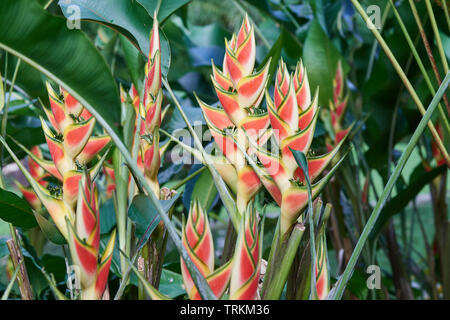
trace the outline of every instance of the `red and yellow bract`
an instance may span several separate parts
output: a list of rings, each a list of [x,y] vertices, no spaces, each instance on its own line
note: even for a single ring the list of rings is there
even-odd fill
[[[247,205],[261,187],[261,181],[250,165],[246,162],[244,154],[238,148],[235,141],[247,150],[248,145],[244,130],[260,143],[264,143],[267,135],[263,135],[269,125],[268,113],[259,108],[268,79],[269,60],[258,72],[253,72],[256,52],[254,29],[246,16],[237,35],[233,34],[231,40],[225,41],[226,49],[222,72],[213,63],[213,74],[211,78],[222,108],[212,107],[197,98],[211,133],[217,145],[225,157],[214,156],[215,166],[219,173],[227,184],[236,194],[236,200],[238,211],[242,214],[246,209]]]

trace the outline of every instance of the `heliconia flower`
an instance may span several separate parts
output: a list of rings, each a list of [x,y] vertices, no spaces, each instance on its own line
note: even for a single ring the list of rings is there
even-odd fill
[[[253,300],[256,298],[260,276],[260,269],[262,254],[262,232],[258,232],[258,218],[256,210],[250,204],[241,219],[240,228],[233,260],[233,265],[231,273],[230,288],[230,300]]]
[[[79,182],[77,207],[76,208],[76,216],[73,222],[68,221],[68,240],[71,254],[74,265],[79,268],[79,273],[83,299],[92,300],[101,298],[105,289],[107,281],[115,243],[115,230],[112,234],[102,256],[99,256],[100,232],[99,209],[98,193],[95,184],[91,182],[88,174],[85,174]]]
[[[345,82],[343,70],[341,61],[339,61],[337,67],[335,77],[333,80],[333,101],[330,101],[330,110],[331,122],[333,130],[334,140],[333,142],[327,142],[327,148],[329,151],[333,149],[333,146],[337,145],[347,134],[351,128],[343,128],[343,121],[347,107],[348,101],[348,94],[344,96],[344,86]]]
[[[80,167],[86,166],[103,149],[109,144],[111,139],[108,135],[92,136],[95,123],[95,119],[83,108],[81,104],[61,87],[59,95],[48,82],[47,85],[51,109],[43,108],[53,127],[53,131],[42,117],[40,119],[52,161],[44,159],[39,149],[29,150],[17,143],[28,155],[31,178],[35,183],[29,182],[35,193],[49,213],[62,234],[67,238],[67,229],[65,221],[66,216],[73,220],[78,194],[79,182],[83,175],[83,171]],[[44,175],[52,175],[62,183],[62,196],[51,194],[44,187],[41,170],[45,171]],[[98,161],[96,165],[89,169],[90,175],[95,175],[101,169],[102,161]],[[36,199],[31,199],[36,206]],[[24,193],[26,190],[21,189]]]
[[[211,288],[212,292],[220,299],[228,285],[230,277],[232,262],[231,260],[220,268],[214,271],[214,247],[213,240],[208,220],[205,211],[196,199],[191,205],[188,219],[186,224],[183,223],[182,234],[182,244],[195,265],[206,280]],[[201,298],[183,259],[181,257],[181,269],[185,288],[191,300],[197,300]]]
[[[137,121],[141,121],[140,130],[140,153],[138,162],[143,164],[144,173],[156,196],[160,197],[160,187],[157,177],[160,166],[160,148],[159,129],[161,122],[161,111],[163,98],[163,94],[161,84],[161,52],[159,30],[159,25],[155,14],[153,21],[153,25],[150,37],[150,47],[148,59],[145,68],[145,74],[143,100],[143,104],[140,103],[138,92],[133,85],[131,95],[137,116]]]
[[[274,146],[270,152],[258,144],[250,136],[249,141],[252,148],[263,165],[266,176],[260,177],[267,190],[281,207],[281,229],[284,234],[291,227],[308,203],[307,189],[305,185],[305,178],[302,170],[298,165],[290,149],[299,150],[306,154],[310,153],[310,148],[313,138],[318,116],[318,90],[312,100],[309,92],[309,87],[306,70],[301,62],[298,63],[293,80],[285,64],[281,61],[276,75],[273,101],[266,90],[266,102],[274,137],[280,150],[274,150]],[[343,142],[343,140],[333,150],[322,156],[307,156],[310,180],[314,182],[336,154]],[[334,171],[332,170],[328,175],[312,186],[313,197],[317,196]]]
[[[217,145],[226,158],[226,171],[221,164],[215,166],[219,173],[232,190],[236,190],[238,212],[244,212],[248,203],[254,196],[261,186],[261,181],[251,167],[246,162],[244,154],[238,149],[236,142],[247,150],[249,147],[243,130],[247,131],[250,136],[257,141],[261,139],[269,124],[268,113],[259,108],[268,79],[269,61],[258,71],[254,72],[256,50],[254,28],[246,16],[237,35],[233,34],[231,40],[225,41],[226,49],[222,72],[213,64],[213,70],[212,81],[222,109],[208,105],[197,98],[199,104],[202,109],[206,122]]]
[[[328,260],[326,240],[326,233],[322,232],[318,240],[318,243],[316,255],[316,289],[319,300],[324,300],[327,296],[330,290],[330,285],[328,265]]]

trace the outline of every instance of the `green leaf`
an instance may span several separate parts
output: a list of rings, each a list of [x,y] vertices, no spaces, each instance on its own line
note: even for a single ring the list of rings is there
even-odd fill
[[[177,10],[191,1],[192,0],[162,0],[158,13],[158,21],[162,22]],[[150,16],[153,17],[154,13],[157,9],[159,0],[137,0],[147,11]]]
[[[34,218],[32,209],[26,200],[25,200],[14,193],[0,188],[0,218],[7,222],[12,224],[17,227],[29,229],[37,225],[36,219]]]
[[[140,240],[141,243],[145,243],[160,221],[160,217],[157,212],[157,210],[149,198],[146,195],[140,194],[134,197],[131,205],[128,211],[128,216],[136,225],[136,235]],[[169,210],[178,198],[180,194],[176,194],[172,199],[168,200],[160,200],[160,203],[165,212],[168,212]]]
[[[13,275],[10,280],[8,285],[1,298],[1,300],[7,300],[12,289],[17,276],[20,269],[20,263],[16,268],[16,269]]]
[[[386,204],[381,212],[379,217],[370,236],[371,240],[375,239],[382,229],[392,216],[401,212],[419,193],[423,188],[434,180],[438,176],[446,171],[447,167],[444,165],[437,167],[430,171],[421,174],[412,178],[409,184],[405,189],[401,191],[394,197],[389,200]],[[419,167],[424,167],[420,162]]]
[[[209,170],[204,170],[196,182],[191,195],[191,200],[198,199],[203,208],[207,209],[208,211],[217,195],[217,190]]]
[[[106,25],[124,35],[139,48],[144,55],[148,56],[150,44],[149,39],[153,21],[152,16],[150,16],[142,5],[135,1],[123,0],[117,0],[113,1],[107,0],[71,0],[69,5],[64,0],[60,0],[58,4],[61,8],[64,15],[69,18],[73,14],[69,7],[76,6],[80,9],[81,19],[92,21]],[[163,32],[160,31],[161,53],[162,74],[167,75],[169,68],[171,56],[168,42]]]
[[[303,60],[307,70],[310,87],[314,91],[318,85],[320,89],[319,102],[322,105],[327,105],[333,96],[333,90],[332,86],[338,62],[340,59],[342,61],[344,71],[348,70],[348,66],[336,48],[325,33],[319,23],[315,19],[312,23],[306,39],[303,51]]]
[[[56,244],[61,245],[65,244],[67,243],[65,239],[58,229],[57,228],[54,223],[48,220],[44,217],[38,213],[35,213],[34,215],[39,226],[45,237],[50,241]]]
[[[113,199],[111,198],[104,202],[101,206],[99,211],[100,217],[100,230],[101,234],[104,234],[109,233],[116,224],[116,219],[114,203]]]
[[[366,273],[363,272],[359,269],[355,269],[355,271],[350,279],[348,284],[347,289],[359,299],[362,300],[367,299],[367,296],[369,292],[366,282],[368,277]]]
[[[289,147],[297,163],[302,170],[304,174],[305,179],[308,192],[308,214],[310,237],[311,265],[311,299],[317,299],[316,282],[316,273],[315,275],[316,267],[316,257],[315,238],[313,218],[313,208],[312,189],[309,175],[308,162],[306,156],[302,151],[296,150]]]
[[[119,38],[121,43],[124,54],[125,61],[127,65],[133,84],[137,88],[138,92],[142,92],[143,86],[142,79],[144,79],[144,71],[145,63],[139,50],[124,36],[121,34]]]
[[[78,30],[68,30],[65,19],[54,16],[43,10],[36,2],[25,0],[2,0],[0,4],[0,47],[19,58],[62,86],[85,106],[101,115],[110,126],[115,128],[119,121],[120,113],[120,100],[117,87],[107,64],[104,59],[84,33]]]
[[[303,171],[304,173],[305,179],[307,183],[308,188],[311,189],[311,185],[309,176],[308,163],[306,156],[302,151],[296,150],[293,149],[289,147],[289,148],[293,154],[296,161],[299,166]]]
[[[184,289],[183,280],[181,275],[172,271],[163,268],[162,272],[159,286],[159,290],[162,294],[166,295],[170,298],[175,298],[181,295],[186,293],[186,290]]]

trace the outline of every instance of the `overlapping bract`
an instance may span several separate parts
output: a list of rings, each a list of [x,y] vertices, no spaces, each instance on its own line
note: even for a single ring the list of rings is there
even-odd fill
[[[258,232],[258,221],[256,211],[250,204],[241,221],[240,230],[235,249],[233,266],[231,274],[230,291],[230,299],[235,300],[254,300],[256,298],[260,276],[262,252],[262,232]]]
[[[112,140],[108,135],[92,136],[95,120],[87,110],[65,90],[61,88],[58,94],[48,82],[47,84],[51,109],[43,108],[53,128],[51,129],[41,116],[41,123],[52,160],[44,159],[38,147],[33,148],[32,152],[21,146],[28,155],[31,174],[34,179],[29,182],[36,195],[46,208],[61,233],[67,238],[67,229],[65,219],[73,220],[77,199],[79,182],[83,175],[83,169]],[[47,175],[51,175],[60,181],[62,185],[62,196],[45,188],[47,185],[44,179]],[[89,172],[94,176],[101,168],[100,160]],[[46,171],[43,173],[35,165]]]
[[[161,123],[162,114],[161,110],[163,99],[163,94],[161,84],[161,53],[158,21],[154,18],[150,38],[150,47],[148,59],[145,68],[144,91],[141,99],[138,91],[133,84],[127,93],[122,87],[120,88],[121,100],[124,107],[131,105],[134,109],[136,116],[136,120],[134,126],[134,136],[139,125],[139,137],[137,142],[133,140],[133,144],[138,143],[138,151],[137,164],[139,168],[144,174],[149,184],[157,197],[160,197],[160,188],[157,176],[160,166],[161,157],[168,145],[160,146],[159,128]],[[111,193],[115,188],[115,178],[110,165],[106,163],[105,168],[105,172],[108,178],[108,189]],[[131,103],[127,104],[127,99]]]
[[[348,94],[344,94],[345,80],[341,61],[339,61],[337,67],[335,76],[333,80],[333,101],[330,101],[330,113],[332,129],[333,129],[334,141],[328,141],[327,146],[328,150],[332,150],[334,146],[338,144],[347,134],[351,127],[345,128],[343,126],[343,122],[348,102]]]
[[[210,106],[198,99],[199,104],[203,111],[206,122],[215,141],[225,157],[215,156],[215,167],[228,185],[236,193],[238,210],[242,214],[246,209],[247,205],[261,187],[261,182],[251,166],[247,164],[244,154],[237,147],[236,142],[247,150],[248,144],[243,130],[247,131],[258,143],[264,143],[267,136],[264,135],[269,124],[268,114],[259,108],[268,79],[268,71],[270,60],[260,71],[254,72],[255,57],[256,51],[254,31],[253,27],[246,16],[237,35],[234,33],[230,41],[225,40],[226,48],[222,72],[213,63],[213,74],[211,78],[222,108],[218,108]]]
[[[327,296],[330,290],[330,287],[328,259],[326,240],[326,235],[324,230],[319,237],[317,249],[316,254],[316,287],[317,295],[320,300],[324,300]]]
[[[141,125],[140,153],[141,159],[137,160],[142,162],[145,175],[157,197],[159,197],[160,187],[157,178],[158,171],[160,166],[159,127],[161,123],[161,111],[163,96],[161,84],[161,53],[158,21],[155,16],[153,20],[153,26],[150,37],[150,47],[148,61],[145,68],[145,78],[144,85],[143,106],[139,102],[139,97],[135,93],[133,104],[139,104],[140,106],[138,114],[143,118]],[[138,100],[136,101],[136,95]]]
[[[234,255],[229,261],[219,268],[214,271],[214,248],[212,235],[206,213],[197,201],[194,201],[191,206],[187,223],[183,224],[182,237],[182,243],[194,263],[206,280],[212,291],[218,298],[222,297],[230,282],[230,299],[254,299],[257,293],[260,270],[261,253],[260,236],[256,212],[249,206],[248,210],[244,212],[241,222],[238,238]],[[201,299],[183,259],[181,257],[182,274],[185,287],[190,299]]]
[[[198,201],[194,201],[191,206],[187,223],[183,224],[182,237],[182,243],[188,254],[200,272],[205,278],[211,288],[212,292],[218,297],[222,296],[228,285],[231,273],[232,260],[214,272],[214,246],[210,226],[205,212]],[[201,298],[183,259],[180,257],[182,274],[185,288],[191,300],[197,300]]]
[[[274,137],[277,143],[272,147],[270,152],[256,143],[250,138],[250,143],[263,166],[266,174],[261,179],[267,189],[281,208],[281,229],[283,233],[287,232],[306,206],[308,201],[307,190],[303,171],[298,165],[290,149],[299,150],[308,155],[313,138],[318,116],[318,90],[312,100],[309,90],[309,85],[306,70],[301,61],[297,65],[294,75],[290,75],[285,64],[281,60],[276,76],[273,101],[266,90],[266,102]],[[308,156],[309,179],[313,182],[320,175],[337,152],[342,144],[340,144],[330,152],[322,156]],[[331,175],[329,174],[312,186],[313,197],[316,197]]]
[[[100,235],[99,207],[98,194],[95,184],[91,183],[89,175],[85,174],[79,184],[80,184],[77,199],[76,216],[73,222],[68,221],[68,240],[73,264],[78,267],[81,287],[83,299],[94,300],[101,298],[105,289],[112,259],[115,242],[115,230],[111,235],[108,243],[101,258],[99,257]]]
[[[110,141],[110,137],[105,135],[99,136],[92,136],[95,120],[72,96],[62,89],[60,96],[47,84],[49,94],[51,109],[44,109],[53,127],[52,131],[42,117],[41,122],[51,157],[53,161],[45,160],[39,147],[34,147],[29,151],[20,145],[29,156],[28,163],[30,173],[25,168],[21,167],[30,185],[29,189],[19,186],[25,197],[36,211],[40,211],[43,205],[47,210],[61,233],[69,243],[73,264],[79,268],[74,271],[80,278],[83,299],[100,299],[105,289],[109,272],[115,240],[115,231],[113,232],[103,255],[99,260],[100,228],[98,193],[96,187],[91,181],[91,176],[95,176],[101,169],[103,161],[98,161],[92,169],[88,170],[86,166]],[[62,183],[62,195],[55,191],[51,192],[47,189],[48,183],[45,178],[51,175]]]

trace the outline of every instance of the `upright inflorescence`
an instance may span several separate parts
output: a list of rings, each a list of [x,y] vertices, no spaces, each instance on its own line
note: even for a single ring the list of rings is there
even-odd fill
[[[246,209],[247,205],[261,187],[260,179],[246,160],[244,155],[237,146],[236,142],[247,150],[249,146],[243,130],[246,130],[251,137],[260,143],[264,143],[267,137],[266,132],[269,125],[269,118],[267,112],[259,108],[268,79],[268,71],[270,60],[260,71],[254,72],[256,49],[254,31],[253,27],[246,16],[237,35],[233,34],[231,40],[225,41],[226,49],[222,72],[213,64],[213,74],[211,78],[222,109],[210,106],[198,99],[208,126],[215,141],[225,158],[215,157],[215,167],[228,185],[236,194],[238,211],[242,214]]]

